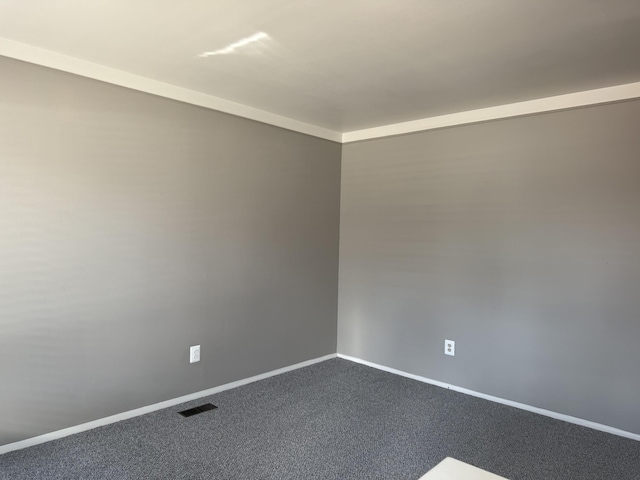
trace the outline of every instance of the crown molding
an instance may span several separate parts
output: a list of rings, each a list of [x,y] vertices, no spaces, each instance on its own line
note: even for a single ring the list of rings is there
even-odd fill
[[[573,93],[509,104],[432,117],[411,121],[348,132],[342,134],[342,143],[347,143],[436,129],[482,122],[543,113],[635,99],[640,97],[640,82],[627,84]]]
[[[289,130],[341,143],[347,143],[449,127],[576,108],[635,99],[640,98],[640,82],[626,84],[532,100],[432,117],[405,122],[352,131],[343,133],[209,95],[62,54],[0,37],[0,55],[155,95],[261,122]]]
[[[341,142],[341,133],[286,117],[177,86],[83,60],[0,37],[0,55],[97,80],[143,92],[226,113],[249,119],[305,134],[337,142]]]

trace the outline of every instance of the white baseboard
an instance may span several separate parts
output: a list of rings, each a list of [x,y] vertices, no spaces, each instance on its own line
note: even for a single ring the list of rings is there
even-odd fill
[[[60,430],[20,441],[0,446],[0,455],[13,451],[36,445],[99,427],[117,422],[176,405],[238,387],[261,380],[338,357],[334,353],[254,376],[205,390],[186,395],[151,405],[132,410]]]
[[[337,357],[358,363],[380,370],[405,377],[436,386],[452,390],[469,395],[542,415],[571,423],[627,438],[638,441],[640,441],[640,434],[629,432],[616,428],[590,421],[513,401],[478,392],[424,377],[381,365],[358,358],[338,353]]]
[[[219,386],[125,412],[53,432],[5,445],[0,446],[0,455],[85,431],[124,420],[214,394],[318,363],[337,357],[408,378],[502,404],[583,426],[608,433],[635,440],[640,442],[640,435],[590,421],[517,402],[500,398],[413,374],[343,354],[331,354],[324,356]]]

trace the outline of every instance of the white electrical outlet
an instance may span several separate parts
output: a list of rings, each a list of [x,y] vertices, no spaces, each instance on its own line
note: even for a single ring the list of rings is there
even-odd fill
[[[445,340],[445,343],[444,352],[446,355],[455,356],[455,341],[449,340]]]
[[[197,346],[191,346],[190,349],[190,363],[195,363],[200,361],[200,345],[195,345]]]

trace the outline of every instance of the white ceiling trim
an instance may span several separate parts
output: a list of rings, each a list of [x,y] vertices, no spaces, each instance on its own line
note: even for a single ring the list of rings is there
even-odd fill
[[[510,104],[450,114],[342,133],[311,124],[202,93],[108,67],[0,37],[0,55],[90,78],[155,95],[215,110],[340,143],[346,143],[448,127],[535,114],[628,100],[640,98],[640,82],[603,88]]]
[[[337,142],[341,142],[341,133],[286,117],[177,86],[115,69],[11,40],[0,38],[0,55],[79,75],[124,87],[242,117],[294,131]]]
[[[371,139],[468,124],[555,111],[640,98],[640,82],[609,87],[521,102],[439,116],[343,133],[342,138],[342,143],[347,143]]]

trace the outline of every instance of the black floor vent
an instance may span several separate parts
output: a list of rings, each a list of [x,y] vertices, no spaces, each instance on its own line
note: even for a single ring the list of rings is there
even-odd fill
[[[189,409],[184,411],[178,412],[181,415],[185,417],[189,417],[198,414],[215,409],[218,407],[210,403],[208,403],[203,405]]]

